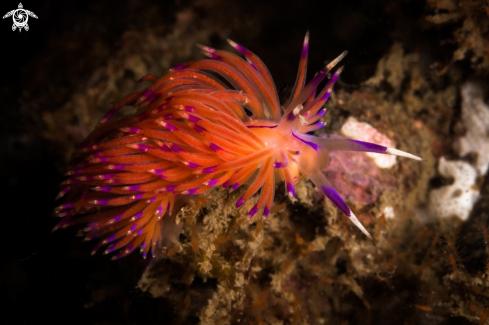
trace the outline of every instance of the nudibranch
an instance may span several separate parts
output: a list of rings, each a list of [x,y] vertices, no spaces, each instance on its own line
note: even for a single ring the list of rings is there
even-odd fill
[[[289,199],[295,200],[295,186],[301,176],[306,177],[369,238],[369,234],[321,172],[329,163],[329,152],[333,150],[348,150],[389,154],[422,160],[411,154],[371,143],[336,137],[321,138],[310,134],[324,126],[320,119],[325,113],[324,106],[343,68],[337,69],[321,91],[317,91],[318,86],[344,56],[346,51],[318,72],[313,79],[305,83],[309,39],[306,35],[301,54],[297,78],[288,101],[281,105],[272,77],[263,62],[252,52],[228,39],[228,43],[245,57],[200,45],[207,59],[178,65],[159,78],[148,74],[140,80],[153,82],[151,87],[131,93],[114,106],[99,123],[95,130],[81,143],[75,153],[57,199],[64,197],[64,202],[55,208],[55,215],[63,218],[55,228],[86,223],[87,239],[99,239],[92,253],[107,245],[105,253],[117,252],[112,258],[120,258],[139,248],[145,258],[150,251],[153,256],[161,242],[165,217],[170,215],[179,196],[203,194],[215,188],[237,188],[247,184],[247,189],[237,201],[236,208],[240,207],[260,190],[257,202],[249,212],[249,218],[260,212],[264,218],[269,215],[274,199],[276,181],[284,181]],[[124,106],[136,106],[136,112],[115,120],[114,115]]]

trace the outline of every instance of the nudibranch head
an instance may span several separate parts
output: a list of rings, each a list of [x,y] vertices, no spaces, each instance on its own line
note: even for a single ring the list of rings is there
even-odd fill
[[[265,65],[254,53],[233,42],[228,42],[245,57],[204,46],[199,46],[209,59],[190,62],[173,68],[160,78],[150,75],[144,76],[141,80],[152,81],[152,86],[126,96],[110,110],[97,127],[77,149],[58,198],[64,197],[64,203],[55,208],[55,214],[63,218],[54,229],[77,224],[86,224],[87,239],[100,239],[93,251],[107,245],[105,253],[117,252],[113,258],[123,257],[139,247],[145,257],[150,251],[154,255],[162,239],[162,227],[174,208],[175,200],[181,195],[200,195],[216,187],[236,189],[245,184],[249,185],[236,204],[237,209],[260,190],[260,194],[256,203],[249,212],[250,217],[258,213],[268,217],[274,198],[276,181],[284,181],[289,198],[295,200],[295,187],[301,175],[310,179],[320,191],[344,213],[369,237],[368,233],[322,173],[329,160],[329,152],[333,150],[350,150],[391,154],[421,160],[416,156],[394,149],[370,143],[341,138],[320,138],[309,134],[325,125],[320,121],[325,112],[324,106],[342,70],[337,69],[320,92],[317,87],[344,56],[346,51],[318,72],[310,82],[305,83],[309,39],[307,34],[301,54],[297,79],[287,102],[281,105],[271,76]],[[112,118],[123,106],[137,106],[136,113],[117,119]]]

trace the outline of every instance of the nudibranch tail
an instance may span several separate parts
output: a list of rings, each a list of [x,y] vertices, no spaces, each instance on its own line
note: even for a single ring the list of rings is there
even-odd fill
[[[229,188],[233,191],[246,184],[246,189],[236,202],[236,207],[240,208],[258,192],[257,202],[248,212],[248,218],[256,215],[269,216],[274,199],[276,181],[281,180],[285,183],[286,193],[291,201],[295,201],[295,186],[302,175],[310,178],[317,188],[353,222],[367,237],[372,238],[321,172],[329,162],[329,152],[336,150],[348,150],[391,154],[419,160],[416,156],[391,148],[364,142],[340,138],[322,138],[307,134],[324,127],[321,119],[325,112],[324,106],[343,68],[336,69],[322,90],[317,87],[345,55],[346,51],[327,65],[310,81],[305,83],[309,45],[309,34],[307,33],[302,47],[297,78],[289,100],[282,108],[272,77],[264,64],[255,54],[233,41],[227,41],[246,58],[206,46],[199,46],[208,59],[178,65],[159,78],[148,74],[140,79],[153,84],[146,89],[137,91],[125,97],[110,110],[95,129],[82,143],[75,152],[58,198],[64,200],[53,212],[62,219],[54,229],[85,223],[86,240],[99,239],[92,253],[105,246],[104,253],[114,253],[113,259],[123,257],[139,248],[143,256],[154,255],[166,239],[162,230],[173,222],[169,217],[175,206],[175,201],[188,195],[201,195],[215,188]],[[115,120],[114,115],[127,105],[136,106],[136,112]]]

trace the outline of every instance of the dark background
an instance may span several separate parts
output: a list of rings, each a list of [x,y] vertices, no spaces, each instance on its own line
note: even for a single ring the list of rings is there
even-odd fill
[[[71,90],[78,89],[96,68],[104,65],[113,53],[122,47],[121,34],[128,30],[144,30],[174,23],[176,12],[197,1],[127,1],[23,1],[24,8],[34,12],[39,18],[29,18],[30,31],[11,32],[12,18],[0,20],[0,29],[2,73],[0,81],[0,179],[2,186],[0,293],[2,297],[2,324],[30,324],[36,322],[83,324],[154,323],[169,323],[174,317],[173,307],[163,299],[154,299],[136,289],[136,283],[145,267],[145,261],[136,253],[114,263],[105,255],[90,256],[92,243],[86,243],[76,236],[79,228],[50,233],[56,222],[51,214],[67,162],[58,143],[44,136],[42,112],[55,110],[68,100]],[[431,12],[424,1],[333,1],[249,0],[245,1],[222,1],[223,5],[215,6],[210,11],[202,10],[199,14],[201,19],[228,19],[232,27],[232,38],[257,53],[268,66],[278,86],[294,83],[300,46],[306,30],[311,32],[310,74],[319,69],[325,60],[336,56],[345,49],[349,51],[342,79],[343,87],[353,87],[373,75],[378,60],[387,52],[395,41],[401,41],[407,51],[418,51],[429,57],[429,62],[447,64],[455,47],[442,41],[450,38],[450,24],[444,27],[428,26],[424,17]],[[2,16],[19,5],[17,1],[1,1],[0,10]],[[45,99],[34,107],[25,106],[26,98],[30,101],[37,96]],[[258,32],[250,36],[246,31],[248,25],[260,26]],[[90,303],[104,294],[108,297],[95,305]],[[221,44],[224,40],[214,38],[213,43]],[[96,44],[103,44],[102,51]]]

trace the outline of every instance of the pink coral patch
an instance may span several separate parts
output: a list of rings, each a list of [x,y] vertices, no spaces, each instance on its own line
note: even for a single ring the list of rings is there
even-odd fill
[[[330,153],[330,162],[328,166],[324,171],[325,174],[339,194],[346,200],[356,205],[364,205],[372,203],[376,201],[382,192],[396,189],[399,184],[399,180],[385,172],[381,172],[372,160],[367,157],[365,153],[346,151],[334,151]]]

